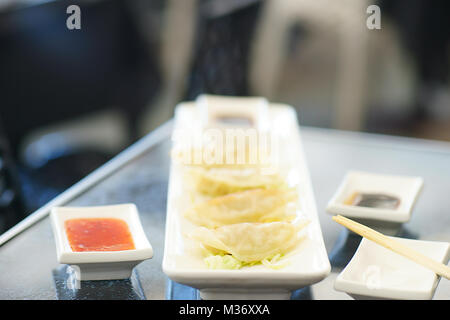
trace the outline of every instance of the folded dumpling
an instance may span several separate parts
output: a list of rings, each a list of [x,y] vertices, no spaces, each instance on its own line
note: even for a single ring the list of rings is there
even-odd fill
[[[262,223],[242,223],[224,226],[214,229],[210,229],[203,227],[198,227],[191,235],[192,238],[198,240],[205,248],[211,248],[216,251],[231,255],[240,261],[245,263],[258,262],[271,258],[278,254],[283,255],[296,247],[301,239],[299,231],[307,225],[307,221],[300,223],[280,222]]]
[[[296,217],[295,210],[295,201],[297,198],[297,193],[295,189],[274,189],[270,190],[262,189],[253,189],[214,198],[193,207],[186,211],[184,215],[187,219],[196,224],[202,226],[209,228],[214,228],[226,225],[247,222],[260,222],[291,221]]]
[[[287,184],[278,171],[266,173],[262,172],[260,168],[238,168],[213,168],[209,169],[199,168],[187,168],[186,172],[187,176],[184,180],[190,185],[187,186],[192,188],[197,192],[204,195],[215,197],[251,189],[273,189],[286,188]]]

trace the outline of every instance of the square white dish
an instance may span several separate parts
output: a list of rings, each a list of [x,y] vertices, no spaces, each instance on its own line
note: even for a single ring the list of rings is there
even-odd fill
[[[434,272],[406,258],[371,241],[364,238],[360,244],[352,259],[342,272],[336,278],[334,286],[335,290],[345,292],[356,299],[379,299],[428,300],[432,298],[440,279]],[[450,257],[450,244],[446,242],[439,242],[407,239],[392,237],[392,238],[413,249],[439,262],[446,264]]]
[[[208,269],[201,257],[192,254],[190,250],[192,245],[185,235],[191,226],[182,216],[182,207],[179,200],[183,195],[182,180],[182,174],[178,165],[172,160],[169,182],[164,255],[162,268],[165,274],[173,281],[199,289],[201,299],[289,299],[292,291],[318,282],[325,278],[329,273],[331,268],[323,240],[309,173],[304,155],[296,113],[292,107],[278,104],[269,104],[270,130],[277,130],[279,135],[284,139],[283,143],[286,151],[292,155],[290,160],[293,165],[289,178],[299,186],[299,198],[302,216],[311,221],[304,231],[307,237],[300,245],[299,250],[290,258],[290,264],[279,270],[274,270],[261,265],[257,265],[236,270],[228,270]],[[175,116],[175,129],[183,130],[190,127],[195,122],[196,112],[196,105],[192,102],[186,102],[177,106]]]
[[[120,204],[118,205],[82,207],[54,207],[51,212],[50,218],[56,244],[57,258],[59,263],[74,266],[75,274],[77,280],[102,280],[125,279],[130,277],[133,269],[136,265],[145,260],[153,257],[153,250],[143,230],[135,204]],[[76,218],[114,218],[121,219],[126,222],[130,231],[136,249],[117,251],[92,251],[74,252],[71,248],[65,230],[65,221]]]
[[[328,204],[326,210],[330,214],[335,215],[339,214],[353,219],[374,228],[383,233],[394,235],[399,229],[402,223],[408,222],[411,217],[413,208],[423,187],[423,179],[419,177],[414,177],[380,174],[358,171],[350,171],[346,175],[342,182]],[[394,209],[365,207],[346,204],[344,202],[356,192],[367,193],[380,193],[394,196],[400,199],[398,207]]]

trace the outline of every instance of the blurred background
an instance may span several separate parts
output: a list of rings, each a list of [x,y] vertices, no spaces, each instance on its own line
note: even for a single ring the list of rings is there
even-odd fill
[[[271,101],[291,104],[298,110],[300,125],[450,141],[450,18],[450,2],[442,0],[271,0],[102,0],[68,1],[0,0],[0,234],[82,178],[142,136],[172,117],[175,104],[181,101],[194,99],[201,93],[244,96],[248,95],[265,96]],[[81,8],[81,30],[70,30],[66,27],[67,7],[74,4]],[[381,29],[369,29],[365,23],[371,15],[366,9],[375,3],[381,10]]]

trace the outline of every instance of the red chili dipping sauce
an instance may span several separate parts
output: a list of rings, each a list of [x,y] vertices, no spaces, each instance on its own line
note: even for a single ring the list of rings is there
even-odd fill
[[[76,252],[89,251],[118,251],[135,249],[134,243],[130,232],[127,223],[121,219],[109,218],[82,218],[78,219],[65,220],[65,229],[71,249]]]

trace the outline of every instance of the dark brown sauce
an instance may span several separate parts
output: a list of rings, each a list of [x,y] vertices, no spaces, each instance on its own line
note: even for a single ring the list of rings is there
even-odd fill
[[[233,116],[222,115],[220,116],[216,116],[215,119],[216,122],[227,125],[243,127],[252,127],[253,125],[253,121],[252,119],[247,117]]]
[[[377,193],[365,193],[355,192],[343,203],[348,205],[364,207],[384,209],[397,209],[400,203],[400,199],[394,196],[385,194]]]

